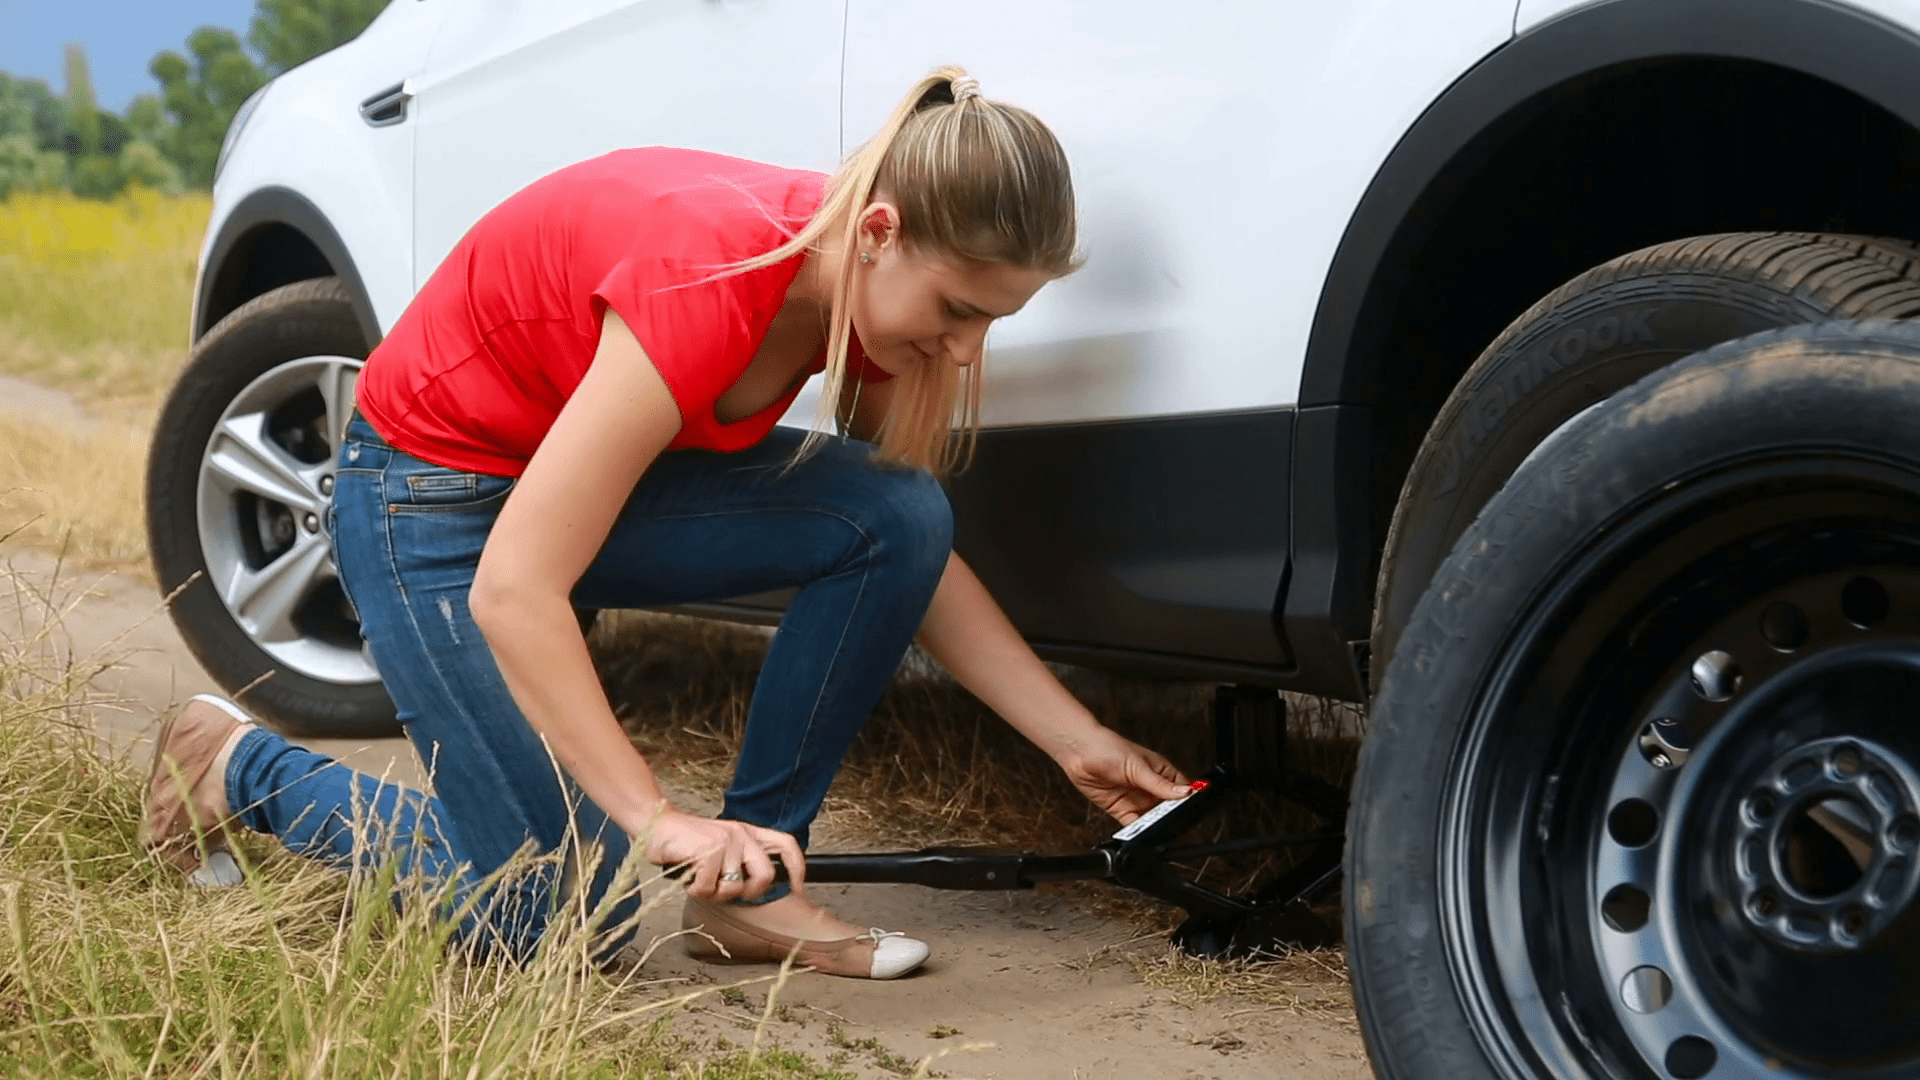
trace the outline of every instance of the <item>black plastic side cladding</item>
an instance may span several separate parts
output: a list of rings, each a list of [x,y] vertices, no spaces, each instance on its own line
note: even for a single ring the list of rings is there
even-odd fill
[[[195,341],[208,332],[222,317],[251,298],[295,281],[328,276],[338,277],[348,293],[356,316],[369,347],[381,341],[381,331],[368,295],[345,245],[321,211],[302,195],[285,187],[266,187],[247,195],[225,219],[210,249],[196,295],[192,326]]]
[[[1279,612],[1283,632],[1295,656],[1297,673],[1286,685],[1310,693],[1361,702],[1368,695],[1364,648],[1370,637],[1374,583],[1374,557],[1389,524],[1369,498],[1379,463],[1375,410],[1366,405],[1324,405],[1299,410],[1295,440],[1294,513],[1291,540],[1292,575]]]
[[[1274,683],[1292,664],[1272,616],[1286,575],[1293,409],[1275,409],[1237,413],[982,431],[974,462],[949,485],[956,519],[956,549],[965,556],[1026,636],[1037,641],[1257,667]]]

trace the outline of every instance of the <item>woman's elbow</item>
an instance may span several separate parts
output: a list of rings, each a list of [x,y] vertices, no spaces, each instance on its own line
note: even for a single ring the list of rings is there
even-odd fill
[[[494,640],[496,628],[524,623],[526,614],[534,599],[524,584],[511,581],[496,573],[490,574],[484,565],[476,575],[467,598],[468,608],[474,622],[488,640]]]
[[[492,627],[498,624],[499,611],[506,601],[497,585],[483,573],[476,576],[468,594],[467,606],[473,620],[485,636],[492,637]]]

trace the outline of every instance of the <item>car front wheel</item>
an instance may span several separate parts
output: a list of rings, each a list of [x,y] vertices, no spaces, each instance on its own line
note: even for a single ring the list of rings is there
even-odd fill
[[[177,627],[193,653],[215,680],[263,719],[291,735],[367,738],[394,732],[394,708],[360,639],[358,621],[339,584],[326,533],[336,451],[353,406],[354,381],[368,350],[344,288],[332,277],[293,283],[257,297],[223,319],[200,343],[158,417],[149,462],[146,515],[154,568]]]

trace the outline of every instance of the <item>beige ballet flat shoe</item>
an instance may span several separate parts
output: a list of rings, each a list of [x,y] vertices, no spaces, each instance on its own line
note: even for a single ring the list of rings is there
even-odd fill
[[[238,707],[222,699],[203,694],[194,698],[164,724],[157,737],[138,842],[153,856],[187,874],[194,884],[218,886],[238,884],[242,878],[229,846],[228,831],[235,826],[225,798],[225,768],[235,745],[255,725]]]
[[[781,963],[791,954],[795,965],[849,978],[894,979],[919,967],[931,953],[928,944],[903,934],[873,928],[864,933],[840,939],[821,941],[797,939],[760,928],[740,917],[751,909],[688,897],[683,910],[682,929],[702,931],[682,935],[688,955],[703,961],[717,963]]]

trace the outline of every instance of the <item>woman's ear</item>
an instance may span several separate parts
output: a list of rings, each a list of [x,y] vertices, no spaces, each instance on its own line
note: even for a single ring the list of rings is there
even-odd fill
[[[890,245],[897,243],[900,237],[899,222],[899,213],[896,207],[886,201],[876,201],[869,204],[862,213],[860,218],[857,243],[859,252],[877,259]]]

